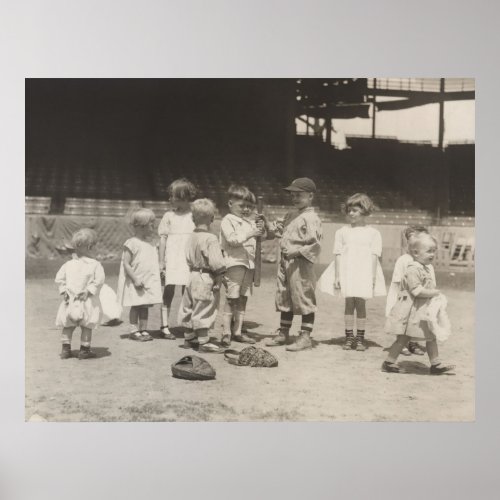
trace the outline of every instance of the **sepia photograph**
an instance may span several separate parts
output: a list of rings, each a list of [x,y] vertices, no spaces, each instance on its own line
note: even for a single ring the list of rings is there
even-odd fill
[[[25,78],[25,421],[39,422],[474,422],[475,412],[475,79],[471,77],[421,77],[310,78],[299,75],[291,78]]]

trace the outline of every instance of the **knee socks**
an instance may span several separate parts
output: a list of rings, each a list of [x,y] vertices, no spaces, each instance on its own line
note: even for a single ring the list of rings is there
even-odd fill
[[[302,318],[301,331],[306,332],[309,334],[312,332],[315,319],[315,314],[313,313],[308,313],[310,314],[302,315]]]
[[[293,312],[281,312],[280,321],[280,329],[282,329],[289,330],[292,324],[293,320]]]
[[[352,337],[353,335],[354,321],[354,315],[350,315],[346,314],[344,317],[345,323],[345,333],[346,337]]]

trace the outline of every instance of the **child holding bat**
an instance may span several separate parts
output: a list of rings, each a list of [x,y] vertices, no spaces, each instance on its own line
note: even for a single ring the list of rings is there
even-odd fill
[[[294,315],[302,315],[302,322],[300,334],[296,342],[285,349],[292,351],[301,351],[312,347],[311,335],[315,319],[316,305],[315,289],[316,281],[314,270],[314,265],[320,253],[320,241],[322,237],[321,221],[311,205],[316,191],[315,183],[310,178],[297,178],[285,190],[290,193],[292,203],[295,209],[287,213],[282,221],[270,224],[262,215],[258,215],[264,220],[268,236],[280,237],[280,259],[277,277],[276,308],[281,314],[280,326],[275,337],[265,345],[272,346],[279,346],[287,344],[289,340],[289,330],[292,324]]]
[[[242,333],[242,328],[248,296],[251,294],[254,277],[256,246],[256,237],[262,236],[264,228],[262,221],[255,222],[250,219],[255,209],[256,197],[247,187],[238,185],[230,185],[228,192],[228,201],[229,213],[221,220],[220,235],[220,244],[225,258],[226,272],[223,283],[226,289],[226,301],[223,314],[223,335],[220,343],[225,347],[229,347],[232,339],[238,342],[254,344],[256,340]]]

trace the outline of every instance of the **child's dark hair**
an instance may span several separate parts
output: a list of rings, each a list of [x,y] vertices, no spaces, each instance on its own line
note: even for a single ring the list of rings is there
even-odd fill
[[[359,207],[361,210],[363,215],[369,215],[377,208],[369,196],[363,193],[356,193],[349,197],[346,202],[341,205],[341,211],[345,214],[347,213],[350,207]]]
[[[403,233],[405,237],[407,241],[412,235],[422,233],[429,233],[428,229],[424,226],[420,225],[411,225],[406,228],[403,232]]]
[[[174,181],[169,185],[168,189],[168,193],[169,199],[176,198],[183,201],[187,201],[191,202],[196,198],[197,194],[197,189],[187,178],[181,178]]]
[[[256,204],[256,198],[254,194],[245,186],[233,184],[229,187],[227,195],[230,200],[240,200],[245,201],[249,203]]]

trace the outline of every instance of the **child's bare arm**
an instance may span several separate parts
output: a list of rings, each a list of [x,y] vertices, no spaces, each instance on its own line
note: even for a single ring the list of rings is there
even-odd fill
[[[162,236],[160,237],[159,250],[159,261],[160,269],[164,269],[165,267],[165,255],[167,236]]]
[[[421,287],[423,288],[419,290],[415,290],[411,293],[415,296],[423,298],[431,298],[436,296],[440,294],[441,292],[437,289],[428,289]]]
[[[124,249],[123,258],[123,262],[124,270],[126,274],[132,282],[136,288],[142,288],[144,285],[140,279],[135,275],[131,266],[132,255],[129,249]]]
[[[336,254],[335,257],[335,275],[334,288],[340,289],[341,288],[340,283],[340,254]]]
[[[374,254],[372,254],[372,276],[373,286],[375,286],[376,279],[377,273],[378,256]]]

